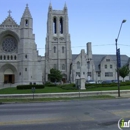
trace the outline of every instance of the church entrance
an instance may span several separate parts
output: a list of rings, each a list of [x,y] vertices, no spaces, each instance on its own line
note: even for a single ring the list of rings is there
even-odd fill
[[[67,78],[66,74],[63,74],[62,80],[64,84],[65,82],[66,84],[66,76]]]
[[[11,84],[15,83],[15,77],[14,72],[10,69],[6,69],[4,73],[4,83],[13,83]]]
[[[7,75],[6,73],[4,76],[4,83],[14,83],[15,78],[14,74],[9,75],[11,74]]]

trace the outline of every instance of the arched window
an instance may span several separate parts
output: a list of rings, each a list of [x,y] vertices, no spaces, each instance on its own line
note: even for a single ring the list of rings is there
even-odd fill
[[[4,60],[6,60],[6,56],[4,54]]]
[[[9,54],[7,57],[8,61],[9,59]]]
[[[13,60],[13,56],[11,54],[11,60]]]
[[[16,60],[16,54],[14,57],[14,60]]]
[[[27,58],[27,53],[25,56],[26,60]]]
[[[80,69],[80,62],[78,60],[77,65],[77,69]]]
[[[53,33],[56,34],[57,32],[57,26],[56,17],[54,17],[53,20]]]
[[[54,45],[54,53],[56,53],[56,47]]]
[[[63,34],[63,18],[61,16],[60,21],[60,33]]]
[[[64,47],[62,47],[62,53],[64,53]]]
[[[25,21],[25,25],[28,26],[28,20],[26,19]]]

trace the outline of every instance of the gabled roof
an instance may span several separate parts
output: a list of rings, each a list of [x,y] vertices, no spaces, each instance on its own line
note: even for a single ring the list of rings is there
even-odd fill
[[[1,26],[2,25],[14,25],[18,26],[18,25],[13,19],[10,15],[2,22]]]
[[[72,54],[72,61],[74,61],[76,59],[79,54]]]
[[[106,55],[108,54],[104,55],[106,54],[103,55],[93,54],[93,59],[95,66],[96,71],[99,71],[99,66],[101,62],[106,56],[110,56],[113,61],[113,63],[114,61],[116,65],[116,55]],[[125,55],[121,55],[120,57],[121,61],[121,66],[126,65],[128,63],[129,57]]]

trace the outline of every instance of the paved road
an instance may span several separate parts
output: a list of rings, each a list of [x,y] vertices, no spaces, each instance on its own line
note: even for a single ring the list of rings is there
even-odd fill
[[[86,101],[74,100],[63,102],[50,102],[36,103],[16,104],[1,104],[0,107],[0,130],[89,130],[118,130],[117,123],[120,118],[126,118],[130,119],[130,100],[129,98],[127,99],[123,99],[101,100],[88,100]]]

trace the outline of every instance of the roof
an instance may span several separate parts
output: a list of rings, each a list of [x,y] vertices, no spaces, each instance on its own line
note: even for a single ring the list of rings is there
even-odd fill
[[[109,54],[111,55],[105,54],[93,54],[92,57],[93,55],[93,59],[95,66],[95,70],[98,71],[99,71],[99,66],[102,60],[107,56],[111,57],[111,58],[113,61],[113,63],[114,61],[116,65],[116,55],[113,55]],[[126,55],[122,55],[120,56],[121,62],[121,66],[128,64],[128,63],[130,60],[130,58]],[[77,57],[79,54],[72,54],[72,61],[74,61]]]
[[[93,59],[95,66],[96,71],[100,71],[99,70],[98,64],[99,66],[102,60],[103,59],[107,56],[111,57],[111,58],[113,61],[113,63],[114,61],[116,65],[116,55],[110,55],[106,54],[105,56],[105,54],[103,55],[93,54]],[[121,66],[126,65],[128,63],[129,59],[129,57],[125,55],[121,55],[120,57],[121,61]]]

